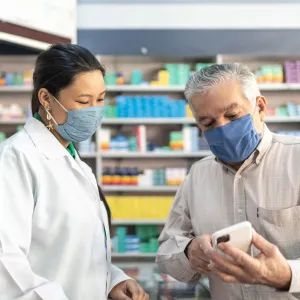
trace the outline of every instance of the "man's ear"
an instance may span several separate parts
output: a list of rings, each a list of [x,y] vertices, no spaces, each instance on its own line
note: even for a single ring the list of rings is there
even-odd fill
[[[258,96],[256,102],[256,104],[258,108],[261,121],[263,121],[265,119],[267,110],[267,101],[264,96]]]

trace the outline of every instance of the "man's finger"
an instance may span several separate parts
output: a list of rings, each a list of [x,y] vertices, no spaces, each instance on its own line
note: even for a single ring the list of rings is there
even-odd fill
[[[197,272],[202,275],[211,275],[212,271],[211,273],[211,270],[208,271],[208,270],[201,267],[194,267],[193,269]]]
[[[218,270],[214,271],[214,274],[219,277],[222,281],[229,283],[240,283],[240,281],[236,278],[233,276],[222,272]]]
[[[191,264],[194,268],[198,268],[200,267],[208,271],[208,272],[210,271],[208,267],[208,266],[210,262],[202,259],[203,258],[192,258],[190,262]]]
[[[226,243],[220,243],[218,247],[226,254],[232,258],[237,265],[244,266],[246,267],[250,265],[251,267],[255,262],[255,258],[254,260],[251,256],[237,248],[231,246],[230,244]]]
[[[253,245],[267,256],[271,256],[274,252],[276,250],[276,246],[273,244],[269,242],[259,234],[255,232],[253,232],[252,243]]]
[[[210,264],[210,268],[213,274],[215,271],[219,271],[228,275],[230,275],[236,278],[243,278],[247,276],[242,268],[243,267],[238,266],[234,263],[225,258],[221,255],[215,252],[212,256],[212,263]]]
[[[201,241],[201,243],[199,243],[199,247],[203,253],[207,256],[209,256],[209,255],[213,250],[210,237],[208,236],[207,238],[203,238]]]

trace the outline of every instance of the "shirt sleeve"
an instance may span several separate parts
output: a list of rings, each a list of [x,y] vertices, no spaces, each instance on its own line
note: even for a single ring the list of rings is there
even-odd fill
[[[62,289],[56,282],[52,282],[35,274],[32,269],[27,257],[31,242],[32,222],[32,218],[34,207],[34,199],[35,189],[37,188],[36,177],[30,168],[30,164],[24,155],[10,146],[6,146],[4,149],[0,150],[0,300],[12,299],[25,300],[68,300]]]
[[[193,270],[185,254],[185,250],[187,246],[194,237],[188,204],[188,188],[190,179],[190,175],[188,175],[176,194],[174,201],[165,226],[159,238],[159,242],[160,246],[156,257],[156,261],[160,269],[165,273],[180,281],[187,282],[198,281],[201,275]]]
[[[300,293],[300,259],[296,260],[288,260],[289,265],[291,269],[292,275],[291,285],[290,286],[289,293]]]
[[[132,280],[132,278],[131,278],[124,273],[121,269],[112,264],[111,267],[111,278],[109,292],[118,284],[124,281],[128,280]]]

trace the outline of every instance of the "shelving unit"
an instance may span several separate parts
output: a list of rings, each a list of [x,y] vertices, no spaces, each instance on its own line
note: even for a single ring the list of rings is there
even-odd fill
[[[156,192],[154,193],[161,192],[167,192],[165,193],[171,192],[175,192],[178,190],[178,186],[126,186],[122,185],[118,186],[110,185],[105,186],[106,185],[102,186],[104,192]]]
[[[185,85],[164,86],[140,85],[128,85],[120,85],[112,86],[110,85],[106,86],[106,91],[113,93],[124,93],[131,92],[138,93],[136,92],[143,93],[174,93],[178,92],[183,93],[185,88]],[[291,84],[287,83],[268,83],[264,84],[258,84],[260,91],[300,91],[300,84],[296,83]],[[33,88],[32,86],[0,86],[0,92],[8,92],[12,93],[25,92],[32,92]]]
[[[125,220],[112,220],[112,224],[115,225],[164,225],[166,221],[166,220],[133,220],[129,220],[123,219]]]
[[[210,151],[203,151],[190,153],[182,152],[147,152],[143,153],[133,152],[110,152],[97,150],[91,153],[80,153],[81,157],[93,168],[99,182],[104,166],[135,166],[159,168],[165,164],[173,167],[178,165],[188,167],[195,161],[212,154]],[[105,118],[102,123],[102,127],[108,127],[115,131],[122,130],[130,130],[138,125],[144,125],[151,130],[151,138],[161,137],[165,129],[177,129],[187,125],[196,125],[195,119],[191,118],[118,118],[113,119]],[[157,58],[153,59],[148,57],[124,58],[100,57],[109,72],[122,71],[128,80],[133,67],[139,69],[144,73],[147,80],[153,79],[153,75],[166,62],[165,58]],[[166,95],[173,99],[183,99],[184,85],[171,86],[131,85],[126,84],[114,86],[110,85],[106,86],[107,96],[113,98],[118,95],[147,95],[151,94]],[[269,84],[259,84],[259,88],[268,99],[269,105],[275,106],[292,101],[300,103],[300,84],[271,83]],[[115,186],[103,186],[103,191],[109,195],[139,195],[143,194],[152,195],[175,195],[179,186]],[[22,104],[29,103],[32,86],[0,86],[0,102],[5,104],[9,101],[15,101]],[[265,121],[272,128],[300,128],[300,116],[298,117],[266,117]],[[120,226],[151,225],[160,226],[165,225],[165,220],[139,220],[132,219],[128,220],[112,220],[113,227]],[[113,259],[128,261],[154,260],[155,255],[151,253],[113,253]],[[26,119],[0,120],[0,128],[9,131],[10,135],[15,127],[25,124]],[[254,68],[265,62],[266,58],[244,57],[239,57],[238,61],[247,63]],[[235,61],[235,57],[220,56],[218,58],[218,63]],[[183,62],[195,63],[202,59],[181,58]],[[270,63],[279,61],[284,58],[270,58]],[[94,138],[97,146],[99,134]]]
[[[136,259],[141,258],[155,258],[156,256],[156,254],[154,253],[112,253],[112,257],[115,258],[138,258]]]
[[[108,151],[106,152],[102,152],[101,156],[104,158],[138,158],[136,159],[145,158],[199,158],[211,155],[211,151],[190,152],[192,153],[178,152],[147,152],[143,153],[135,152],[120,152]]]
[[[191,118],[143,118],[145,119],[139,118],[111,118],[111,119],[107,118],[103,120],[102,125],[115,125],[117,126],[124,125],[176,125],[181,124],[179,125],[190,124],[196,124],[195,119]],[[264,119],[266,123],[300,123],[300,116],[294,117],[278,117],[268,116]],[[0,125],[22,125],[26,123],[26,119],[21,119],[1,120],[0,118]]]

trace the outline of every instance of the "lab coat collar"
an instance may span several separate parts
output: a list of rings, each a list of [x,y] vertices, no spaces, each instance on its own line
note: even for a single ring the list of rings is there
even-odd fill
[[[52,159],[61,158],[59,157],[67,156],[68,154],[67,150],[62,146],[56,138],[46,127],[43,123],[38,120],[34,118],[29,118],[25,125],[24,129],[26,131],[36,147],[42,152],[45,157],[51,160]]]

